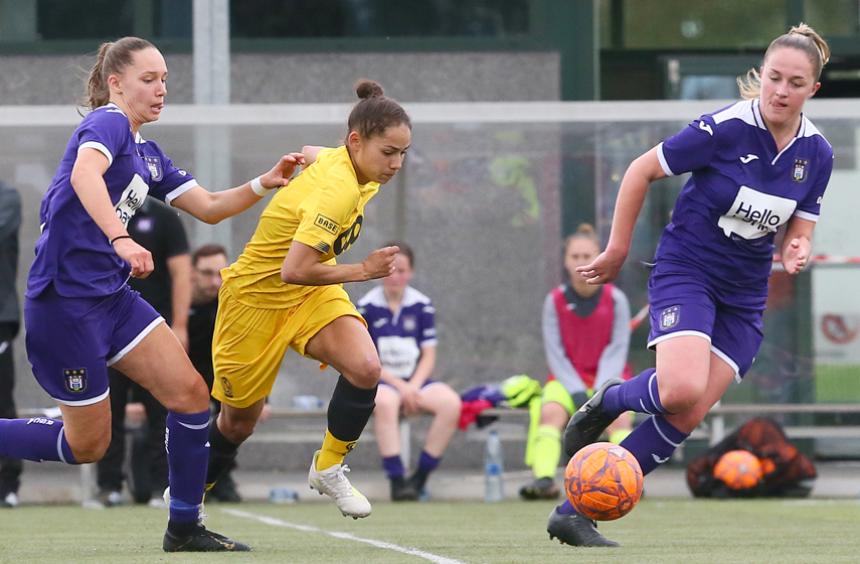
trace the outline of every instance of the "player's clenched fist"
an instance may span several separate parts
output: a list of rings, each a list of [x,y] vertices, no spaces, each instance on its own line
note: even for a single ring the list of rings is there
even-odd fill
[[[131,276],[135,278],[145,278],[149,276],[154,269],[154,265],[151,253],[130,238],[122,238],[114,242],[113,246],[118,256],[128,263],[131,267]]]
[[[400,249],[396,246],[391,246],[378,249],[369,254],[367,258],[362,263],[364,271],[368,279],[376,279],[388,276],[394,272],[394,259]]]

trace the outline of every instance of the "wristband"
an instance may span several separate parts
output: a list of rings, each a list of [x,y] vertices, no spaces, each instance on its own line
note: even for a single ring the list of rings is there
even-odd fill
[[[122,239],[132,239],[131,235],[125,234],[124,235],[120,235],[115,237],[112,239],[110,239],[110,245],[113,246],[113,245],[117,240]]]
[[[259,196],[263,197],[268,193],[270,189],[264,187],[261,182],[261,177],[259,176],[250,181],[250,186],[252,191]]]

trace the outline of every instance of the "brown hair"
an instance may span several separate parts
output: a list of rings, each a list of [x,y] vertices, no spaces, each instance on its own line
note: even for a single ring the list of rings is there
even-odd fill
[[[101,45],[98,50],[95,63],[90,70],[86,81],[85,94],[82,104],[85,108],[94,109],[106,105],[110,99],[110,93],[106,79],[112,74],[117,74],[122,72],[124,68],[131,64],[133,53],[148,48],[155,46],[145,39],[134,37],[124,37],[112,42],[106,42]]]
[[[200,259],[221,254],[227,256],[226,250],[222,245],[213,243],[208,243],[197,248],[192,255],[192,266],[196,267]]]
[[[820,78],[822,70],[829,60],[830,56],[830,49],[826,41],[811,27],[802,22],[798,26],[794,26],[785,34],[778,37],[771,42],[763,57],[763,65],[771,52],[780,48],[788,47],[800,50],[807,55],[813,67],[813,72],[816,82]],[[752,67],[744,76],[737,79],[741,97],[745,99],[754,99],[760,95],[761,87],[761,77],[758,69]]]
[[[588,223],[581,223],[573,234],[567,236],[564,241],[563,247],[563,251],[566,255],[569,246],[574,240],[583,239],[591,241],[600,249],[600,242],[593,226]]]
[[[368,79],[362,79],[356,83],[355,90],[357,95],[360,99],[353,108],[348,119],[348,131],[357,131],[362,138],[366,139],[376,135],[381,135],[390,127],[405,124],[412,130],[411,120],[408,115],[398,102],[385,96],[383,88],[376,82]]]
[[[388,242],[383,246],[396,246],[400,249],[398,253],[406,256],[409,262],[410,268],[414,268],[414,254],[413,249],[409,245],[402,241],[394,240]]]

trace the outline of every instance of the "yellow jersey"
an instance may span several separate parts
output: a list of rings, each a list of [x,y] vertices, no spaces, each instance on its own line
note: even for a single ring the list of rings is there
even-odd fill
[[[267,309],[291,308],[299,304],[316,287],[288,284],[280,279],[281,266],[294,239],[323,253],[320,261],[325,264],[336,264],[335,257],[345,251],[357,240],[362,228],[364,206],[378,192],[379,182],[359,183],[346,147],[342,147],[320,151],[314,163],[303,171],[285,188],[278,190],[263,212],[254,234],[237,260],[222,271],[223,282],[236,300],[248,306]]]

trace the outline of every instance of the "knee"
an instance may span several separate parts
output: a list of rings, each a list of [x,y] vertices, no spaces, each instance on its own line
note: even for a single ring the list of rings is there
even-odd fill
[[[354,386],[364,389],[372,389],[378,384],[381,372],[381,366],[378,357],[375,354],[367,355],[348,372],[343,374]]]
[[[460,397],[454,391],[450,397],[443,405],[442,411],[448,419],[456,422],[459,418],[462,407],[462,402]]]
[[[396,421],[398,419],[400,408],[400,403],[398,399],[390,396],[389,393],[383,396],[378,394],[375,401],[374,415],[378,419],[387,421],[392,420]]]
[[[688,376],[680,378],[668,378],[666,386],[661,382],[659,386],[660,401],[668,413],[675,414],[683,413],[688,411],[700,401],[704,395],[707,387],[707,378],[692,378]]]
[[[541,411],[540,424],[551,426],[557,428],[561,431],[565,426],[570,417],[565,407],[559,403],[552,401],[544,403],[541,407]]]
[[[179,380],[175,385],[175,389],[171,391],[170,397],[165,401],[164,406],[167,410],[182,413],[196,413],[208,409],[210,400],[209,391],[202,377],[195,372],[195,373]]]
[[[111,432],[108,426],[104,431],[89,433],[84,437],[78,438],[68,444],[77,462],[81,464],[92,463],[99,461],[103,458],[107,450],[111,440]],[[124,440],[124,437],[119,437],[119,440]]]
[[[219,429],[222,435],[229,441],[234,444],[241,444],[253,434],[256,424],[256,420],[246,419],[239,419],[234,418],[230,419],[226,419],[222,422],[219,422]]]

